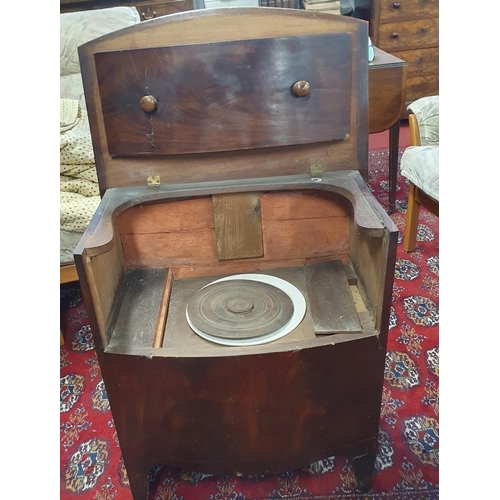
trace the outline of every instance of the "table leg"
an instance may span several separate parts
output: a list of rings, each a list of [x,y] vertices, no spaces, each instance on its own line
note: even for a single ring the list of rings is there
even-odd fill
[[[395,124],[390,127],[389,134],[389,203],[388,212],[391,213],[395,210],[395,200],[397,180],[397,169],[399,145],[400,124],[400,120],[397,120]]]

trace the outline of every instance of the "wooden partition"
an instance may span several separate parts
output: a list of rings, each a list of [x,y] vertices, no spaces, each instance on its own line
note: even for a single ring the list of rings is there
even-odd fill
[[[300,191],[259,193],[262,234],[264,253],[262,257],[255,258],[222,260],[218,258],[212,197],[202,197],[193,199],[135,206],[119,214],[115,223],[121,238],[127,268],[154,267],[168,267],[173,269],[175,278],[234,273],[293,266],[328,259],[349,262],[350,220],[351,208],[347,200],[337,194],[320,191],[304,190]]]

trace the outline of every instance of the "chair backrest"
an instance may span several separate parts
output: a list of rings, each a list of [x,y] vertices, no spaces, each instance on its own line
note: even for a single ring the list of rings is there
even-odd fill
[[[430,96],[421,98],[415,101],[408,106],[408,110],[413,114],[415,118],[409,116],[411,130],[415,132],[415,137],[410,138],[412,145],[422,146],[439,145],[439,96]],[[416,124],[412,121],[416,119]]]
[[[339,16],[288,9],[246,8],[226,8],[188,12],[161,17],[123,29],[83,45],[79,51],[101,192],[109,188],[146,185],[148,177],[159,177],[161,184],[212,181],[304,174],[314,165],[326,172],[342,170],[357,170],[367,174],[368,142],[368,32],[366,22]]]

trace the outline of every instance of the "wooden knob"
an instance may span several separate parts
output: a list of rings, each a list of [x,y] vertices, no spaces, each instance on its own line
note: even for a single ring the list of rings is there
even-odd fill
[[[141,13],[144,19],[147,20],[153,19],[156,15],[156,11],[152,11],[151,13],[151,10],[148,6],[147,10],[147,14],[146,12],[143,12]]]
[[[399,33],[395,32],[393,32],[391,36],[393,39],[397,39],[399,37]]]
[[[307,81],[301,80],[302,81],[298,81],[293,84],[291,89],[293,94],[294,95],[298,97],[303,97],[308,95],[310,91],[310,85]]]
[[[140,103],[141,108],[146,112],[151,112],[156,109],[157,103],[157,101],[154,96],[150,95],[146,95],[141,98]]]
[[[393,8],[395,9],[399,9],[401,6],[400,2],[394,2],[393,4]]]

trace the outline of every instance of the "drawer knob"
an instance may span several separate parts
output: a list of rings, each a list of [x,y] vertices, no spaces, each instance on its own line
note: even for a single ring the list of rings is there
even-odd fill
[[[394,40],[395,39],[399,38],[399,33],[397,32],[393,32],[391,36]]]
[[[144,19],[147,20],[153,19],[156,15],[156,11],[150,11],[152,10],[148,7],[146,12],[143,12],[141,13]]]
[[[393,4],[393,8],[395,9],[399,9],[401,6],[400,2],[394,2]]]
[[[151,112],[155,110],[157,106],[157,101],[155,97],[151,95],[146,95],[141,98],[140,103],[141,108],[146,112]]]
[[[302,81],[298,81],[293,84],[291,90],[292,90],[292,94],[296,96],[297,97],[302,97],[307,96],[310,92],[310,85],[307,81],[301,80]]]

